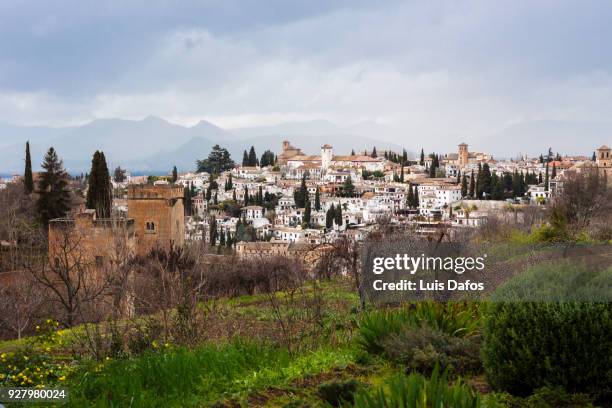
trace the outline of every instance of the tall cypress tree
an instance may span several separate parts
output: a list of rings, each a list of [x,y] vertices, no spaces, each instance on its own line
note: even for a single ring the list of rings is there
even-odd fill
[[[245,149],[243,153],[242,166],[249,166],[249,159],[248,154],[246,150]]]
[[[26,144],[25,160],[24,183],[25,189],[28,194],[32,193],[34,190],[34,184],[32,172],[32,169],[29,140]]]
[[[468,194],[470,198],[474,198],[475,192],[475,179],[474,172],[472,169],[470,179],[469,190]]]
[[[482,190],[485,194],[490,195],[492,191],[492,176],[490,170],[489,164],[487,163],[486,162],[483,166],[482,173],[482,180],[481,184],[482,186]]]
[[[175,184],[178,179],[178,173],[177,168],[178,167],[174,166],[172,171],[172,175],[171,182]]]
[[[343,222],[342,206],[343,205],[339,203],[337,207],[336,207],[334,220],[337,226],[342,226]]]
[[[476,198],[478,199],[482,199],[483,187],[482,183],[483,179],[483,171],[481,163],[479,163],[478,166],[478,171],[476,179],[476,184],[475,189],[476,187]]]
[[[546,165],[545,180],[544,179],[545,187],[545,191],[548,191],[549,177],[549,165],[547,161]]]
[[[553,164],[551,176],[551,179],[555,179],[557,174],[556,168],[556,164],[554,161]]]
[[[414,199],[414,203],[413,204],[414,208],[418,208],[419,206],[419,197],[418,188],[419,187],[415,186],[413,198]]]
[[[465,174],[463,174],[461,181],[461,194],[462,198],[463,198],[467,197],[468,189],[467,178]]]
[[[414,200],[413,191],[412,185],[409,183],[407,188],[408,190],[407,191],[406,204],[408,208],[412,208]]]
[[[319,211],[321,210],[320,197],[320,191],[318,186],[317,186],[315,194],[315,204],[314,202],[315,211]]]
[[[69,210],[70,194],[68,188],[68,176],[63,167],[63,163],[59,158],[54,148],[50,147],[46,154],[42,166],[43,170],[40,174],[38,185],[38,192],[37,211],[42,224],[47,226],[50,219],[65,217]]]
[[[294,193],[294,200],[297,208],[303,208],[305,205],[306,200],[309,199],[309,196],[306,184],[306,175],[304,175],[301,182],[300,188],[296,191]]]
[[[209,221],[209,242],[211,246],[215,246],[216,245],[217,233],[217,228],[216,217],[212,216]]]
[[[88,188],[86,200],[86,208],[96,210],[98,218],[109,218],[111,214],[112,200],[112,189],[110,179],[110,175],[105,158],[104,152],[96,151],[93,156],[91,170],[89,176]]]
[[[404,165],[402,161],[401,168],[400,179],[399,179],[401,183],[404,183]]]
[[[309,227],[311,222],[311,205],[310,200],[308,197],[305,202],[304,212],[303,219],[303,223],[305,227]]]
[[[421,149],[420,158],[419,164],[422,166],[426,165],[425,164],[425,158],[424,151],[425,150]]]
[[[184,212],[186,216],[190,216],[191,214],[191,192],[189,188],[190,187],[185,187],[184,190],[184,200],[183,198],[184,204]]]
[[[333,202],[328,210],[327,209],[326,216],[326,228],[328,229],[332,228],[334,220],[335,214],[335,208]]]
[[[258,161],[254,147],[255,146],[251,146],[248,156],[248,160],[249,166],[256,166]]]
[[[377,153],[376,148],[374,145],[371,155],[372,158],[377,158]]]

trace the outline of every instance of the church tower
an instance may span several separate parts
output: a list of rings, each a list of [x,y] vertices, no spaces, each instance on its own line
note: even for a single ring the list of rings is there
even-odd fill
[[[612,157],[611,150],[608,146],[604,145],[596,149],[596,163],[598,167],[603,168],[608,168],[612,167]]]
[[[326,144],[321,147],[321,166],[323,170],[324,170],[328,169],[331,165],[333,154],[333,150],[331,145],[327,144]]]
[[[466,166],[468,163],[468,159],[469,155],[468,150],[468,146],[466,143],[462,143],[458,145],[458,152],[459,166]]]

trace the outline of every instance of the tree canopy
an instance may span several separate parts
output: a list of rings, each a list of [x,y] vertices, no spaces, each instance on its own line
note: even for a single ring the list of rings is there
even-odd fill
[[[229,170],[233,168],[235,164],[227,150],[223,148],[217,144],[213,146],[211,151],[207,159],[199,160],[197,162],[197,172],[207,172],[211,174],[218,174],[224,171]]]

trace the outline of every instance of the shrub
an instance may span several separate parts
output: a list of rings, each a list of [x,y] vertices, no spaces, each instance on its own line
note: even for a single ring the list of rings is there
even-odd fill
[[[454,302],[441,303],[428,301],[416,303],[397,310],[380,310],[367,313],[360,321],[358,344],[365,350],[374,354],[379,354],[385,351],[383,341],[393,335],[397,335],[406,327],[415,328],[427,326],[452,336],[462,337],[476,334],[480,330],[479,307],[476,303]]]
[[[393,334],[383,342],[385,353],[391,360],[405,365],[410,370],[415,370],[422,373],[430,373],[438,364],[441,368],[457,373],[472,373],[479,372],[482,368],[480,357],[480,336],[474,336],[466,338],[455,337],[441,331],[426,326],[413,329],[404,329],[398,334]]]
[[[321,384],[318,388],[318,395],[332,406],[337,407],[341,405],[341,403],[352,403],[354,400],[354,395],[361,383],[354,379],[345,381],[333,381]]]
[[[503,286],[492,296],[493,302],[485,319],[484,332],[483,361],[489,383],[497,390],[504,390],[516,395],[529,395],[535,390],[544,386],[561,387],[572,393],[583,392],[603,398],[610,397],[612,387],[612,302],[578,302],[590,296],[604,296],[606,281],[609,288],[609,271],[594,272],[585,268],[564,263],[556,265],[541,265]]]
[[[393,378],[388,382],[387,387],[381,387],[371,391],[363,390],[358,392],[355,397],[354,407],[361,408],[419,408],[442,407],[465,408],[477,408],[482,406],[480,396],[459,380],[452,385],[448,384],[446,372],[441,375],[436,367],[429,379],[419,374],[403,375]],[[497,405],[488,405],[489,408]]]
[[[562,388],[558,387],[556,388],[544,387],[535,391],[534,394],[524,398],[516,397],[506,393],[497,394],[495,393],[488,394],[486,397],[486,402],[491,404],[496,403],[506,408],[589,408],[593,407],[592,398],[584,394],[570,394]]]

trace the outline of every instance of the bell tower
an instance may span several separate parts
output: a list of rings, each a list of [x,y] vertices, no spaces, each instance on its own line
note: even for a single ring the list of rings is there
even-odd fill
[[[468,159],[469,155],[468,150],[468,146],[466,143],[462,143],[458,145],[458,154],[459,164],[460,166],[464,166],[468,164]]]

